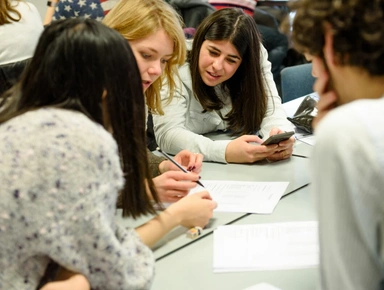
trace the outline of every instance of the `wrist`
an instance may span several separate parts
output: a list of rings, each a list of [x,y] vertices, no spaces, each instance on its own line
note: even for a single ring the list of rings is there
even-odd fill
[[[182,220],[181,213],[178,208],[179,208],[177,204],[175,203],[174,203],[165,210],[162,212],[164,213],[169,217],[173,224],[172,226],[174,227],[178,226],[182,224]]]
[[[50,7],[56,7],[58,4],[58,2],[49,0],[47,2],[47,6]]]

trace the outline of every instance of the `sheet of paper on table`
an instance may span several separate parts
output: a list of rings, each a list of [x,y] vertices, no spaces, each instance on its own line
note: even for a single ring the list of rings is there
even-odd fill
[[[274,286],[270,284],[266,283],[258,283],[260,284],[253,285],[242,290],[281,290],[281,289]]]
[[[233,181],[211,180],[205,180],[200,182],[202,182],[205,188],[198,186],[191,191],[190,194],[204,190],[208,190],[213,200],[219,203],[215,211],[220,212],[239,212],[265,214],[271,214],[288,186],[289,182],[263,182]]]
[[[218,227],[214,232],[214,251],[213,272],[230,272],[263,270],[273,270],[290,269],[314,267],[318,266],[318,257],[319,253],[318,238],[318,225],[316,221],[307,221],[303,222],[293,222],[264,224],[244,225],[230,225]]]

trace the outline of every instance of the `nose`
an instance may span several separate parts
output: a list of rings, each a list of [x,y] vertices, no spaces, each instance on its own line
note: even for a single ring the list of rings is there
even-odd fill
[[[220,58],[215,58],[214,62],[213,62],[212,66],[215,71],[218,71],[222,69],[223,67],[223,60]]]
[[[160,62],[161,61],[156,61],[152,63],[148,70],[148,72],[150,75],[159,76],[162,74],[162,66]]]

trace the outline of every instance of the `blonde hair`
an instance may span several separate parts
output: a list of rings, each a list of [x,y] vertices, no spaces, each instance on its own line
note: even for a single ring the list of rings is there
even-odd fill
[[[20,21],[21,17],[21,15],[20,13],[15,6],[12,5],[11,1],[5,0],[0,0],[0,25],[3,25],[9,23],[16,22]],[[16,17],[12,16],[12,14],[11,13],[17,14],[16,15]]]
[[[164,1],[160,0],[120,0],[118,4],[107,14],[103,21],[104,24],[116,30],[126,39],[130,41],[141,39],[156,33],[161,27],[174,42],[174,51],[173,55],[165,67],[164,72],[145,92],[146,102],[149,109],[152,113],[164,114],[161,105],[161,101],[160,92],[164,78],[166,77],[170,92],[168,102],[172,99],[175,88],[175,78],[178,74],[178,66],[185,62],[186,54],[186,50],[185,37],[182,28],[182,22],[181,18],[175,10],[168,4]]]

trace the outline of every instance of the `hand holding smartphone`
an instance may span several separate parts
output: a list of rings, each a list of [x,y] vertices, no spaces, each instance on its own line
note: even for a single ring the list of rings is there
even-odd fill
[[[293,131],[288,131],[290,132],[286,132],[279,134],[273,135],[271,136],[260,145],[266,145],[277,144],[288,139],[292,136],[293,136],[295,132]]]

